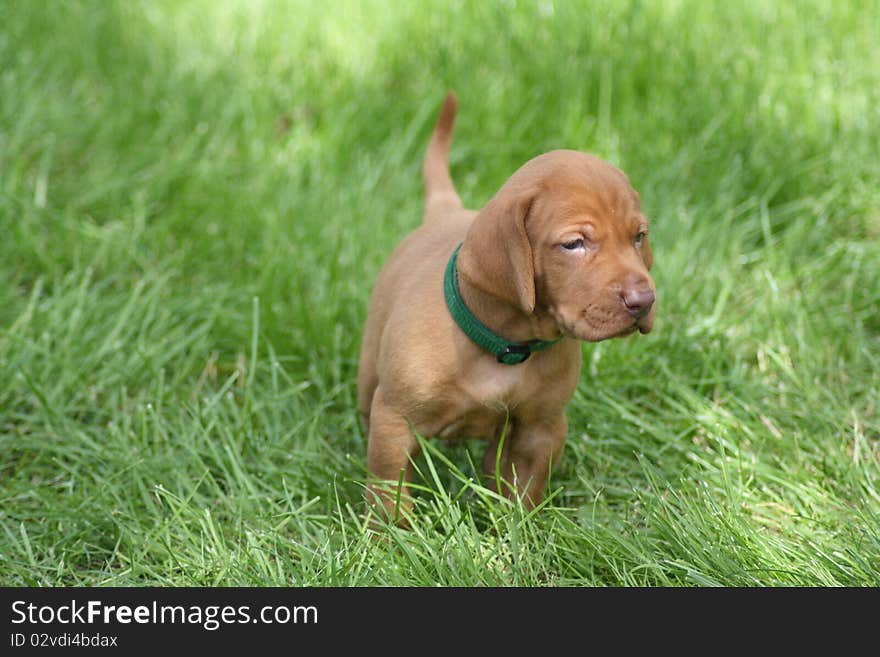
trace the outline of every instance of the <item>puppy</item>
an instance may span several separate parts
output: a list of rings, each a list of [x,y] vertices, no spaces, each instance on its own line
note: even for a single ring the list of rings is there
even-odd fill
[[[651,330],[655,312],[655,286],[649,274],[653,259],[648,234],[648,222],[640,208],[639,197],[621,170],[593,156],[570,150],[557,150],[533,158],[516,171],[481,211],[464,210],[451,179],[447,162],[458,101],[452,92],[445,99],[423,163],[426,207],[422,225],[402,240],[380,272],[372,292],[359,361],[358,384],[359,411],[368,439],[368,505],[405,527],[413,504],[407,487],[420,446],[415,435],[448,439],[480,438],[489,442],[482,468],[491,482],[499,482],[502,494],[519,497],[528,509],[541,502],[548,475],[562,453],[567,431],[565,408],[579,380],[582,341],[597,341]]]

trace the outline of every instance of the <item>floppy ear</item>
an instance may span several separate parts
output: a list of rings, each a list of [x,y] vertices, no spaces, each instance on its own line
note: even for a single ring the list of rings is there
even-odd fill
[[[507,189],[495,196],[474,219],[458,255],[458,273],[479,289],[518,307],[528,314],[532,314],[535,306],[534,272],[532,250],[525,226],[536,192],[532,190],[512,193]]]

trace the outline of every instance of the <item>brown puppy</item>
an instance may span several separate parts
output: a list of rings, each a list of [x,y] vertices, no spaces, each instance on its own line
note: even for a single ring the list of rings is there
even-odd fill
[[[368,435],[368,466],[371,476],[367,501],[404,526],[411,506],[407,485],[419,446],[414,434],[447,439],[481,438],[490,442],[482,467],[507,495],[517,494],[529,508],[541,501],[548,474],[562,452],[567,430],[565,408],[578,382],[581,363],[581,340],[594,341],[651,330],[654,316],[654,284],[648,272],[652,264],[647,221],[640,209],[638,196],[621,170],[581,152],[562,150],[539,155],[518,169],[480,212],[463,209],[448,172],[448,157],[457,102],[451,92],[445,100],[424,161],[426,208],[423,224],[400,243],[379,275],[372,294],[360,357],[358,380],[359,410]],[[499,340],[514,343],[499,351],[478,345],[462,312],[471,315]],[[456,295],[466,308],[454,318],[449,294]]]

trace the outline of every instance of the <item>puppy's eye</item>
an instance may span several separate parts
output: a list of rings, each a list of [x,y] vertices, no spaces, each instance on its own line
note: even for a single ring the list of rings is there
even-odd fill
[[[562,247],[567,250],[575,250],[579,249],[584,248],[584,240],[579,238],[562,244]]]
[[[646,232],[644,231],[640,231],[635,238],[634,243],[638,246],[642,244],[646,236]]]

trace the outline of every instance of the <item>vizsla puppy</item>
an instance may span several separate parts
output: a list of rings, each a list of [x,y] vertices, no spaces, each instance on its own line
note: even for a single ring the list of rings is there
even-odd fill
[[[655,292],[650,274],[652,255],[648,240],[648,222],[640,210],[639,197],[620,170],[597,158],[577,151],[558,150],[535,157],[515,172],[481,211],[464,210],[449,175],[448,159],[457,100],[450,92],[442,108],[424,160],[426,208],[423,224],[400,243],[379,275],[372,293],[360,357],[358,380],[359,410],[368,435],[368,504],[405,526],[412,507],[407,486],[419,446],[414,434],[445,439],[483,438],[489,443],[483,465],[486,474],[500,482],[503,494],[518,496],[528,508],[540,502],[550,470],[562,453],[567,431],[565,408],[579,380],[582,341],[597,341],[652,329]]]

